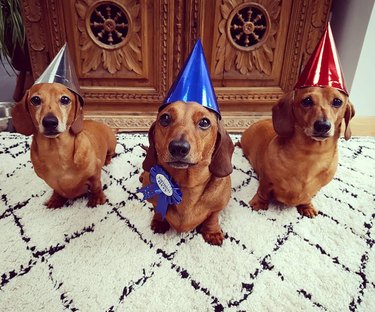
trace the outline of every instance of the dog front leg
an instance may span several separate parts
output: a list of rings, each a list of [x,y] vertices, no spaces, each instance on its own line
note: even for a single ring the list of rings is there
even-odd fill
[[[270,191],[267,185],[265,185],[265,184],[261,178],[259,178],[259,185],[258,189],[256,193],[250,201],[249,203],[252,209],[252,210],[256,211],[261,210],[267,210],[268,208],[270,197]]]
[[[66,203],[68,199],[62,196],[55,191],[53,191],[53,193],[49,200],[44,204],[49,208],[60,208]]]
[[[314,207],[312,203],[311,202],[307,204],[305,204],[297,205],[297,209],[300,214],[304,216],[306,216],[310,218],[315,218],[313,217],[317,216],[318,212]]]
[[[161,214],[155,212],[151,223],[151,228],[155,234],[156,233],[163,234],[167,232],[170,228],[170,227],[169,223],[165,220],[163,220]]]
[[[198,232],[200,232],[206,242],[212,245],[222,245],[224,239],[224,235],[222,231],[218,222],[219,212],[213,212],[198,228]]]
[[[98,175],[93,177],[89,179],[90,188],[89,191],[89,198],[87,206],[90,207],[95,207],[98,205],[104,204],[106,200],[106,197],[102,189],[100,174]]]

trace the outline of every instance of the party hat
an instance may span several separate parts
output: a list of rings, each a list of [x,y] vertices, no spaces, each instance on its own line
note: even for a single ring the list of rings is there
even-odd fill
[[[313,86],[324,87],[329,86],[337,89],[348,95],[348,92],[345,86],[344,77],[342,72],[338,55],[329,22],[322,37],[306,65],[295,86],[295,89]]]
[[[74,66],[71,60],[67,44],[66,42],[46,69],[37,80],[36,80],[34,84],[45,83],[60,83],[64,85],[71,91],[77,95],[80,101],[81,105],[83,105],[84,101],[80,93],[80,89]]]
[[[210,77],[201,41],[198,39],[186,62],[180,72],[169,91],[161,106],[159,107],[159,111],[167,105],[173,102],[178,101],[190,102],[192,101],[196,102],[209,109],[217,113],[220,119],[221,116],[214,89]]]

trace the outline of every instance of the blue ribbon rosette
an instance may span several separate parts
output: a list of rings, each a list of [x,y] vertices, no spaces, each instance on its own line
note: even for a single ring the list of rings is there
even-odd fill
[[[150,178],[151,184],[143,187],[139,190],[144,196],[143,200],[146,200],[156,195],[158,196],[156,211],[161,214],[163,221],[165,217],[169,205],[178,204],[182,201],[182,193],[178,186],[169,175],[165,172],[161,166],[156,165],[151,168],[150,173]]]

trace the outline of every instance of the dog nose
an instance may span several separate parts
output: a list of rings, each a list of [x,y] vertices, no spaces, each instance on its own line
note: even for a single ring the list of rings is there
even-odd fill
[[[190,144],[185,140],[175,140],[171,141],[168,147],[170,154],[175,157],[184,157],[189,153],[190,149]]]
[[[58,120],[55,116],[51,114],[47,114],[43,119],[42,121],[42,125],[47,129],[52,130],[57,128],[58,124]]]
[[[316,120],[314,124],[314,129],[316,133],[321,134],[327,133],[331,128],[331,124],[329,120]]]

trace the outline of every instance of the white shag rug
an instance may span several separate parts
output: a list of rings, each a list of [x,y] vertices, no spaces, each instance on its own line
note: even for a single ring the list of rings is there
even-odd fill
[[[71,202],[62,209],[50,210],[42,204],[50,197],[52,190],[35,174],[30,161],[30,138],[16,134],[0,133],[0,311],[233,311],[375,311],[375,138],[357,137],[347,142],[339,140],[340,161],[335,179],[312,200],[321,213],[314,219],[299,216],[295,208],[270,207],[269,211],[253,212],[247,204],[257,189],[257,177],[239,148],[235,150],[233,161],[235,169],[232,175],[233,192],[229,205],[220,215],[220,222],[226,238],[221,248],[204,243],[203,237],[195,232],[179,234],[172,230],[163,235],[153,233],[149,227],[153,212],[150,205],[138,199],[137,190],[140,185],[138,179],[144,154],[141,144],[147,144],[147,137],[142,134],[118,134],[117,158],[103,170],[102,180],[108,200],[106,204],[93,208],[86,207],[86,198]],[[240,136],[233,136],[235,142]]]

